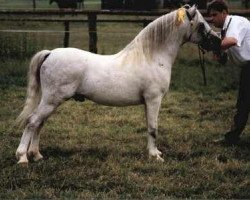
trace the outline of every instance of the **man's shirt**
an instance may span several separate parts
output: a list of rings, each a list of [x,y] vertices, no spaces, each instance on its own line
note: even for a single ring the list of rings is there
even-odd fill
[[[250,61],[250,22],[246,18],[239,16],[228,15],[226,18],[223,28],[224,29],[226,29],[226,33],[225,37],[234,37],[237,41],[237,45],[233,46],[228,49],[228,54],[232,61],[238,64],[243,64],[247,61]]]

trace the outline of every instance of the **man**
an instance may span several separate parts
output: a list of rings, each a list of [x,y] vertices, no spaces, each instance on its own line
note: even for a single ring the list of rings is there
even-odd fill
[[[222,32],[222,38],[221,47],[222,51],[226,51],[232,61],[237,64],[241,67],[241,72],[239,84],[239,91],[236,108],[238,109],[234,117],[234,121],[230,131],[226,133],[223,142],[227,144],[236,144],[239,142],[240,136],[242,132],[245,127],[247,122],[250,109],[250,23],[245,17],[235,16],[229,15],[227,5],[224,1],[220,0],[214,0],[208,4],[208,13],[211,17],[211,21],[216,28],[221,28]],[[222,59],[217,54],[216,58],[219,62]]]

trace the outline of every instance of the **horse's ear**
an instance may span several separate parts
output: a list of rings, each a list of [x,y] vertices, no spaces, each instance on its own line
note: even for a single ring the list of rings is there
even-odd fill
[[[187,11],[190,15],[193,20],[193,16],[194,17],[196,13],[197,7],[198,6],[194,5],[188,9],[187,10]]]

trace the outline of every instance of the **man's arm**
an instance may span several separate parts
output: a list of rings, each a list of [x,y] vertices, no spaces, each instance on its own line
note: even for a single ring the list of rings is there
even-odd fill
[[[236,38],[232,37],[226,37],[222,40],[221,44],[221,48],[222,50],[226,50],[233,46],[237,45],[237,41],[238,42]]]
[[[221,42],[221,50],[223,51],[215,52],[214,53],[214,60],[216,60],[220,63],[224,65],[227,61],[227,55],[224,51],[228,49],[233,46],[237,45],[237,41],[238,42],[236,38],[232,37],[225,37]]]

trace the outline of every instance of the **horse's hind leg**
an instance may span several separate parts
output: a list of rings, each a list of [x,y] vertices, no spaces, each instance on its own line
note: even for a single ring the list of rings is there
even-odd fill
[[[24,131],[18,148],[16,152],[16,155],[18,159],[18,163],[28,163],[27,154],[28,150],[28,154],[33,156],[34,160],[38,160],[42,158],[42,156],[39,151],[39,132],[44,122],[51,114],[57,107],[60,104],[52,104],[46,103],[42,100],[38,107],[32,114],[28,120],[27,124]]]
[[[42,101],[37,110],[35,113],[35,118],[37,125],[37,129],[34,133],[29,146],[28,151],[28,155],[29,157],[33,157],[34,161],[37,161],[43,158],[39,150],[39,145],[40,135],[39,133],[43,125],[47,119],[58,106],[58,104],[49,104]]]
[[[150,157],[154,157],[158,160],[163,162],[164,161],[162,157],[161,156],[162,153],[158,150],[155,143],[157,135],[158,135],[158,121],[157,123],[159,111],[161,103],[162,97],[156,97],[154,98],[145,99],[146,103],[145,101],[146,114],[148,130],[148,145],[149,155]]]
[[[42,126],[42,123],[41,125],[35,133],[34,131],[33,138],[32,136],[31,140],[28,150],[28,156],[33,158],[35,162],[36,161],[43,159],[43,157],[39,150],[39,145],[40,135],[39,133]]]

